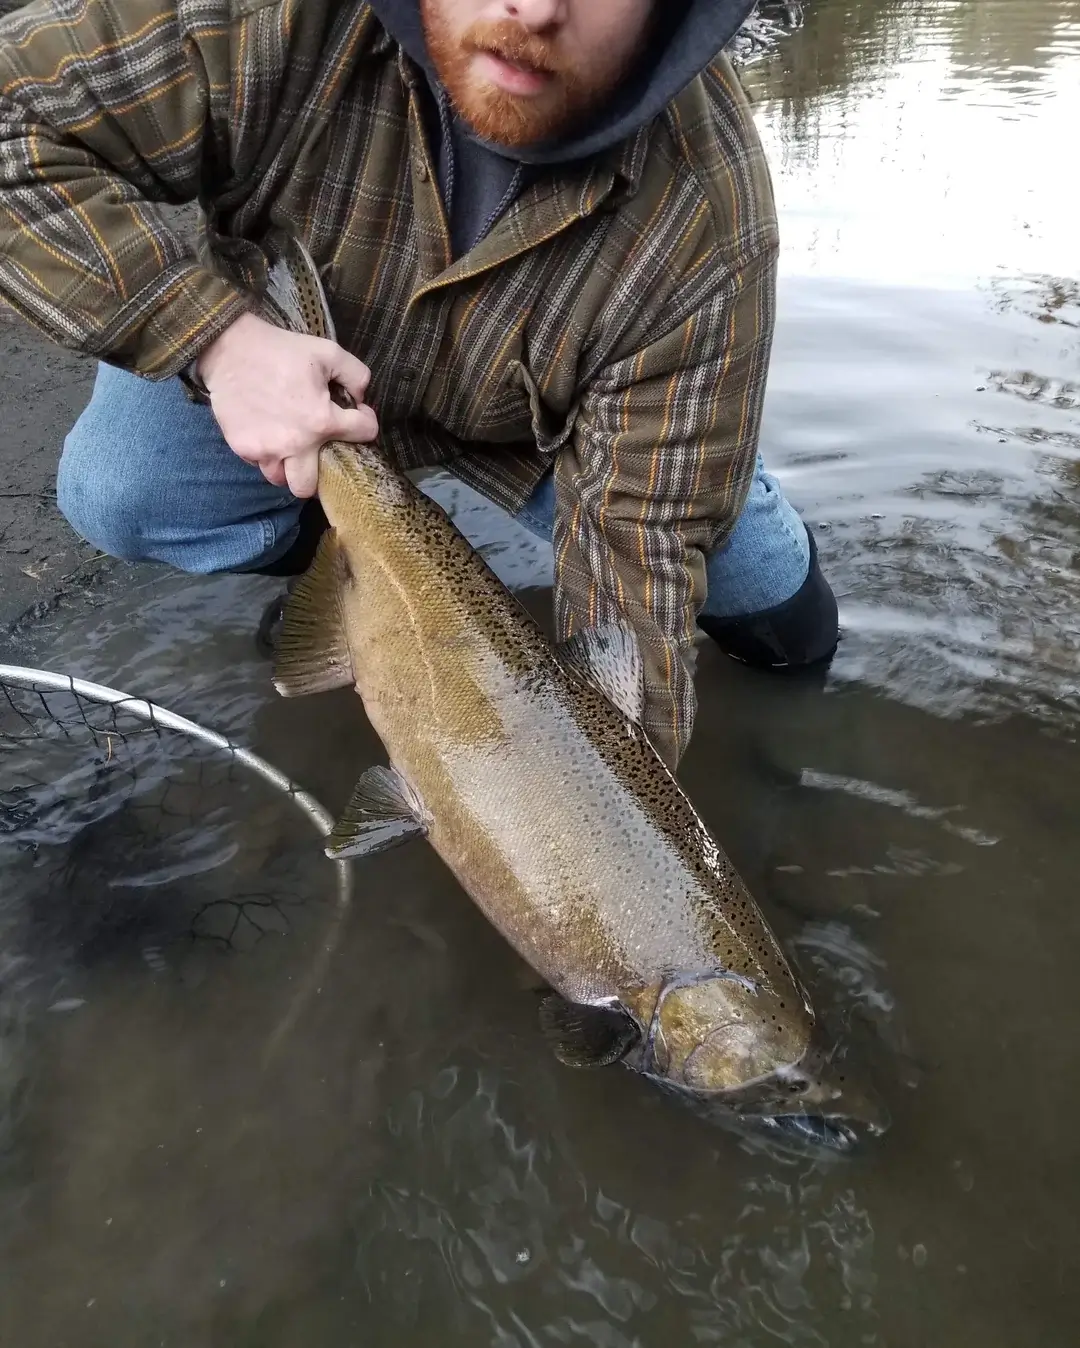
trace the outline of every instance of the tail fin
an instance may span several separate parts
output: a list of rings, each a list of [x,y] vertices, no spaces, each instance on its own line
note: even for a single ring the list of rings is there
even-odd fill
[[[267,243],[270,260],[267,288],[264,297],[264,307],[270,311],[265,315],[280,326],[301,334],[336,340],[335,327],[324,288],[314,261],[303,244],[297,238],[276,230]]]

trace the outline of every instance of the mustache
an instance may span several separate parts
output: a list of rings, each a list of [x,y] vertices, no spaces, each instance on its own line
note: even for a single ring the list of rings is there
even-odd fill
[[[553,75],[559,73],[560,67],[553,54],[551,43],[526,30],[512,20],[474,23],[466,32],[462,40],[464,45],[474,50],[488,52],[508,61],[520,64],[546,74]]]

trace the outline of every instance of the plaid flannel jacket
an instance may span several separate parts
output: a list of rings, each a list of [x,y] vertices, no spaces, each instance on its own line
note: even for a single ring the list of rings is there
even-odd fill
[[[687,744],[696,707],[690,663],[696,615],[705,596],[705,554],[726,540],[752,477],[773,326],[777,232],[769,175],[744,92],[722,55],[647,128],[591,161],[544,172],[468,255],[454,259],[420,100],[422,78],[368,9],[354,0],[38,0],[0,22],[0,296],[51,339],[155,380],[177,374],[249,304],[265,272],[259,241],[273,225],[299,234],[324,272],[341,342],[368,363],[385,445],[406,469],[441,462],[507,510],[518,510],[548,467],[555,471],[555,616],[560,636],[623,616],[636,629],[645,656],[648,733],[672,765]],[[200,201],[208,223],[199,251],[172,229],[160,205]]]

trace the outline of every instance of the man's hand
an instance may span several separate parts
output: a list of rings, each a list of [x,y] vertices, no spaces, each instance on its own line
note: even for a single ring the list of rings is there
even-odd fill
[[[250,313],[233,322],[200,356],[195,367],[210,395],[212,408],[226,442],[240,458],[259,467],[266,480],[303,498],[315,495],[318,481],[318,454],[322,445],[332,438],[358,444],[374,440],[379,432],[375,412],[363,404],[371,373],[361,361],[331,341],[288,332]],[[357,407],[346,410],[332,400],[328,386],[334,380],[350,394]]]

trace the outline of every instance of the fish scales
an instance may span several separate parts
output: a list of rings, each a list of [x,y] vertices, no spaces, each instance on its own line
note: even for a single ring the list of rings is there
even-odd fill
[[[538,626],[435,504],[403,477],[386,485],[378,453],[334,444],[323,449],[319,490],[331,524],[364,543],[354,554],[355,676],[368,715],[396,767],[412,785],[432,816],[429,839],[489,918],[535,968],[565,995],[610,996],[629,981],[655,981],[673,968],[725,967],[768,985],[791,986],[788,965],[734,871],[715,848],[707,887],[696,876],[709,863],[699,850],[703,829],[683,794],[644,738],[603,697],[565,672]]]

